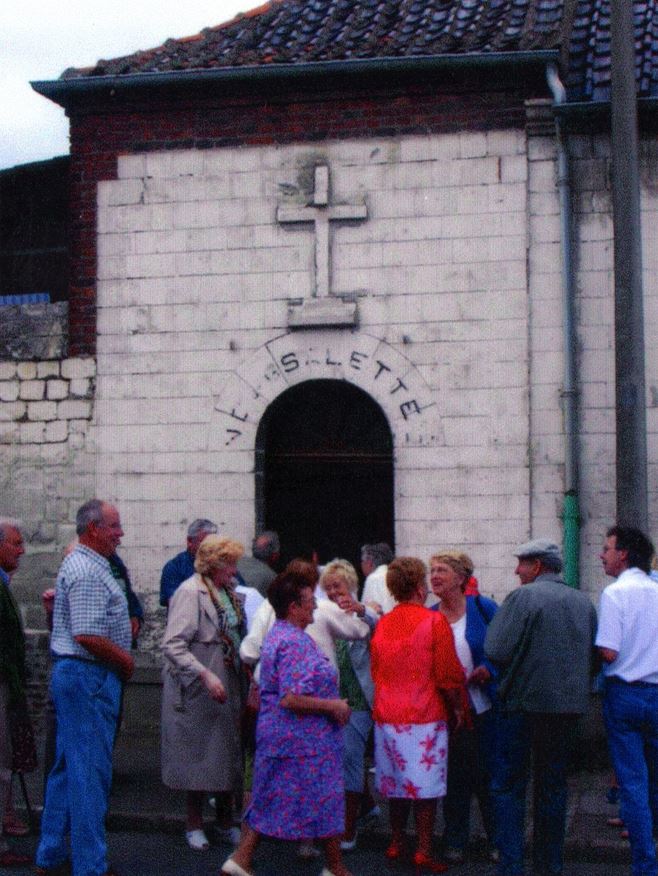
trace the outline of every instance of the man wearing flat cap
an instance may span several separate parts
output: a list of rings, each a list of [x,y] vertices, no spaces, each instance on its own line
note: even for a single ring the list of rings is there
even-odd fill
[[[523,872],[525,798],[532,754],[534,764],[534,812],[533,867],[536,874],[562,874],[567,795],[566,768],[578,716],[587,712],[596,632],[596,613],[590,600],[583,594],[569,587],[560,576],[562,561],[559,547],[549,539],[539,538],[522,545],[514,552],[518,560],[516,571],[522,586],[509,594],[490,623],[485,641],[485,654],[499,669],[500,728],[497,735],[492,787],[495,811],[500,876],[520,876]]]

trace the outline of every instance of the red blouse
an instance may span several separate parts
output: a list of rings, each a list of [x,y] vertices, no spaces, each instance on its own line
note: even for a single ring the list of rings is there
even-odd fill
[[[447,719],[449,715],[440,689],[464,689],[465,673],[456,653],[452,631],[448,622],[442,614],[413,603],[401,603],[379,620],[371,641],[371,670],[375,688],[373,718],[377,723],[398,724],[421,724]]]

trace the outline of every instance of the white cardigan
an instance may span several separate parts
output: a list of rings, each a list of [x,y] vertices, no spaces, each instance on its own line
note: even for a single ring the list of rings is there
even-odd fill
[[[313,621],[305,630],[314,640],[321,650],[337,669],[334,641],[338,638],[349,640],[365,639],[370,631],[370,627],[355,614],[346,612],[335,603],[327,599],[319,600],[313,616]],[[240,647],[240,656],[244,662],[253,665],[259,661],[263,641],[275,621],[275,613],[269,601],[265,600],[257,610],[248,634],[243,640]],[[257,666],[255,673],[256,681],[259,674]]]

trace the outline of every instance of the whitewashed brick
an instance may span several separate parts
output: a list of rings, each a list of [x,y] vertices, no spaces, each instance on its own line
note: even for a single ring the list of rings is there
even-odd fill
[[[45,382],[41,380],[33,380],[23,380],[20,385],[19,394],[19,398],[26,400],[40,400],[44,397],[45,389]]]
[[[0,384],[0,402],[13,402],[17,400],[19,396],[19,389],[20,385],[18,381],[2,381]]]
[[[45,423],[39,422],[21,422],[19,432],[20,442],[25,444],[36,443],[38,444],[43,443],[45,432]]]
[[[67,440],[68,434],[68,427],[66,421],[54,421],[46,423],[44,438],[45,442],[54,443],[63,442]]]
[[[96,372],[96,364],[94,358],[71,358],[63,361],[61,369],[62,377],[69,379],[76,379],[80,378],[93,377]]]
[[[61,400],[68,397],[69,387],[68,381],[62,380],[46,380],[46,398],[50,400]]]
[[[80,401],[66,400],[58,403],[58,418],[65,420],[80,419],[88,419],[91,415],[91,403],[88,401]]]
[[[73,398],[85,398],[90,396],[92,388],[92,382],[90,378],[80,378],[71,380],[70,385],[70,393]]]
[[[60,361],[41,361],[36,363],[37,365],[37,378],[57,377],[60,373]]]
[[[16,372],[19,378],[24,381],[33,381],[37,376],[37,366],[35,362],[19,362],[16,367]]]
[[[500,175],[502,183],[512,183],[525,182],[528,178],[528,163],[525,155],[517,155],[513,156],[502,156],[500,160]]]
[[[459,135],[460,157],[465,158],[484,157],[488,152],[487,146],[488,146],[486,134],[478,132],[468,132]]]
[[[0,380],[5,381],[10,380],[14,378],[17,372],[17,365],[13,362],[0,362]]]
[[[55,402],[47,401],[38,401],[28,403],[27,408],[27,416],[30,421],[37,421],[41,420],[46,421],[54,420],[57,415],[57,406]]]
[[[5,421],[19,420],[25,416],[26,412],[26,403],[21,401],[13,401],[0,404],[0,421]]]

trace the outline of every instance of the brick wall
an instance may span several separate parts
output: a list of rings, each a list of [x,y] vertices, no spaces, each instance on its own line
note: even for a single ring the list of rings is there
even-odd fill
[[[515,89],[472,93],[467,87],[447,93],[429,81],[427,85],[381,87],[373,84],[364,92],[351,83],[349,92],[315,88],[309,93],[267,94],[262,87],[257,93],[231,86],[231,94],[205,98],[196,93],[177,93],[167,98],[155,93],[143,102],[117,97],[107,100],[101,108],[85,105],[71,108],[71,224],[70,355],[94,355],[96,338],[96,183],[115,178],[117,155],[147,151],[158,152],[189,148],[202,149],[298,142],[320,142],[324,140],[453,132],[467,129],[485,130],[504,125],[515,126],[523,123],[522,95]]]

